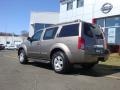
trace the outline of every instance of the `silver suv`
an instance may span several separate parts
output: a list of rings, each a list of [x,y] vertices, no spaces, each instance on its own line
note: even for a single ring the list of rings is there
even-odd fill
[[[109,52],[107,49],[107,47],[104,34],[103,34],[101,29],[95,25],[93,25],[89,23],[78,20],[77,20],[73,22],[69,22],[56,25],[53,26],[42,30],[37,31],[32,37],[28,37],[28,39],[26,42],[22,43],[18,51],[19,60],[21,64],[25,64],[28,62],[28,58],[36,61],[49,62],[51,63],[55,72],[60,73],[65,73],[68,71],[69,71],[71,65],[75,64],[79,64],[84,68],[91,68],[100,61],[106,61],[108,57],[109,53]]]

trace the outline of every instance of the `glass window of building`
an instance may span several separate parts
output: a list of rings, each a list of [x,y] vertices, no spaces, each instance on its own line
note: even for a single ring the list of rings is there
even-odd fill
[[[43,29],[51,26],[52,25],[54,24],[48,24],[40,23],[36,23],[32,26],[34,27],[34,32],[38,32],[36,31],[41,30]]]
[[[120,16],[118,17],[114,17],[106,18],[106,27],[119,26],[120,26]]]
[[[77,8],[85,6],[84,5],[84,0],[77,0]]]
[[[54,24],[45,24],[45,28],[52,26]]]
[[[44,24],[40,23],[35,23],[33,26],[34,30],[34,34],[35,33],[39,30],[44,28]]]
[[[67,10],[69,10],[73,9],[73,1],[69,2],[67,4]]]
[[[105,21],[105,19],[97,19],[96,22],[96,24],[101,26],[102,27],[106,26],[104,25]]]

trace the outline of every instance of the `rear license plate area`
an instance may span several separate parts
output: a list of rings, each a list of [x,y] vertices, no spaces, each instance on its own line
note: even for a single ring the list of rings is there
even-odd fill
[[[104,54],[104,50],[99,48],[96,48],[95,51],[96,54]]]

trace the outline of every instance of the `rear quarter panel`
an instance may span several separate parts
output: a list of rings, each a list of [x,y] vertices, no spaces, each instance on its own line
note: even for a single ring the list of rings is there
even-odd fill
[[[57,45],[65,50],[62,51],[65,51],[68,57],[70,62],[73,63],[75,63],[82,62],[84,54],[84,51],[80,49],[78,49],[78,36],[69,36],[71,37],[66,37],[56,38],[56,43],[63,43],[61,44]],[[66,48],[62,48],[65,46],[66,46]],[[63,44],[63,45],[62,46],[62,44]]]

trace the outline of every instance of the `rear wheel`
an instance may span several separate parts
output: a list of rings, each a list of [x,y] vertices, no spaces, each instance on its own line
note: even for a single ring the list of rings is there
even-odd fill
[[[68,59],[65,54],[61,51],[57,51],[59,52],[54,53],[52,57],[52,65],[55,72],[63,74],[61,73],[67,73],[69,70],[69,65],[70,67]]]
[[[20,50],[19,57],[19,62],[22,64],[27,64],[28,60],[24,50]]]

